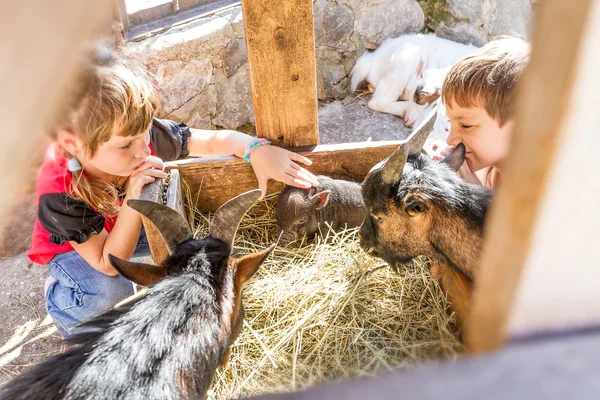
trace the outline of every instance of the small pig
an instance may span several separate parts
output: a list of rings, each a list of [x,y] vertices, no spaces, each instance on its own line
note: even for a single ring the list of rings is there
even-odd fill
[[[276,215],[278,232],[281,236],[281,242],[286,243],[302,238],[303,236],[312,237],[319,231],[319,224],[329,223],[334,230],[346,227],[351,228],[360,226],[366,215],[366,210],[363,202],[361,188],[359,183],[342,180],[335,180],[325,176],[318,176],[320,186],[316,188],[304,189],[286,186],[278,198],[276,209]]]

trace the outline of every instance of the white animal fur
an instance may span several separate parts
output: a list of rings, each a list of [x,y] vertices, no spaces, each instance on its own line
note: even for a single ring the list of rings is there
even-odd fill
[[[351,73],[351,90],[355,91],[359,83],[365,80],[374,88],[374,94],[368,104],[374,110],[400,116],[405,117],[409,107],[409,99],[414,96],[414,91],[417,86],[411,82],[416,77],[422,60],[424,69],[440,69],[452,65],[477,48],[475,46],[462,44],[438,37],[434,35],[411,34],[385,40],[376,51],[363,54],[358,60]],[[409,93],[408,84],[411,84],[413,93]],[[416,118],[411,112],[411,117]],[[416,115],[420,114],[421,109]]]

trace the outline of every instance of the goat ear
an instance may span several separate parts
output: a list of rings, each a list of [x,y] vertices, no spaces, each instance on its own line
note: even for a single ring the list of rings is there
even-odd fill
[[[423,59],[424,58],[421,58],[417,67],[417,69],[416,73],[417,77],[422,78],[425,67],[425,63]]]
[[[165,267],[157,266],[141,263],[136,263],[123,260],[110,254],[109,255],[109,259],[114,268],[123,276],[131,281],[143,286],[149,286],[157,282],[166,276],[167,272]]]
[[[424,145],[428,137],[432,131],[434,126],[437,114],[437,106],[434,106],[430,112],[420,125],[416,128],[406,140],[408,146],[408,155],[413,156],[418,156],[421,152]]]
[[[403,169],[408,157],[408,143],[402,143],[399,147],[384,163],[381,169],[381,176],[382,180],[385,185],[393,185],[397,183],[400,179],[403,171]]]
[[[328,202],[330,193],[330,190],[325,190],[325,191],[315,194],[309,199],[313,202],[313,206],[315,210],[319,210],[326,206]]]
[[[247,255],[243,257],[237,261],[237,269],[235,275],[235,279],[239,287],[243,286],[247,281],[251,279],[258,269],[275,248],[277,244],[273,244],[268,248],[262,251]]]
[[[442,162],[447,165],[455,171],[457,171],[462,165],[464,163],[466,151],[465,145],[461,141],[454,149]]]

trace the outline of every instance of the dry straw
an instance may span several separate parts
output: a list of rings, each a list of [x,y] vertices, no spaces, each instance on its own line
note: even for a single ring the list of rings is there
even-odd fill
[[[430,277],[423,262],[402,270],[400,274],[393,271],[381,260],[365,254],[359,247],[357,229],[336,233],[329,230],[314,242],[278,247],[243,291],[246,316],[242,332],[233,347],[230,361],[227,367],[218,371],[209,395],[210,399],[227,399],[278,391],[295,390],[326,381],[367,376],[409,366],[420,360],[454,357],[461,347],[453,332],[453,321],[447,313],[448,303],[438,286]],[[252,216],[245,217],[236,236],[235,251],[240,255],[262,249],[276,242],[272,202],[267,201],[251,211]],[[196,236],[206,236],[209,217],[196,213]]]

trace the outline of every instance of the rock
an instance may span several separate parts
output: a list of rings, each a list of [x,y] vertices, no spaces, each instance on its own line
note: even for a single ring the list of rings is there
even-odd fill
[[[319,99],[342,98],[346,96],[349,90],[348,73],[344,65],[343,56],[335,50],[328,48],[323,48],[318,51],[317,68],[317,78]]]
[[[354,30],[354,19],[350,9],[346,6],[325,0],[315,0],[313,8],[315,29],[315,39],[317,48],[325,46],[342,51],[352,51],[356,49],[356,45],[349,39]]]
[[[213,120],[214,124],[229,129],[234,129],[253,120],[254,116],[251,91],[251,86],[249,72],[246,64],[240,68],[234,76],[222,82],[217,85],[217,115]]]
[[[199,95],[211,82],[213,67],[208,56],[204,58],[187,62],[181,61],[166,61],[158,64],[154,74],[156,75],[158,81],[159,93],[159,97],[163,110],[163,114],[170,115]]]
[[[530,0],[514,0],[510,2],[498,2],[489,0],[484,4],[483,13],[486,27],[488,31],[490,40],[496,39],[503,36],[517,36],[525,38],[529,37],[531,25],[533,18],[533,9]]]
[[[456,19],[464,21],[468,21],[475,25],[479,25],[484,22],[482,14],[483,10],[483,4],[485,0],[445,0],[447,9],[449,14]]]
[[[435,32],[437,36],[455,41],[461,43],[474,45],[480,47],[488,42],[488,38],[487,31],[481,26],[476,26],[468,22],[459,21],[449,23],[443,22],[439,25]]]
[[[223,67],[226,77],[234,76],[240,67],[248,62],[248,54],[245,39],[233,38],[221,53],[221,58],[223,63]]]
[[[164,115],[164,118],[168,118],[177,121],[184,121],[188,126],[199,129],[211,129],[212,125],[212,116],[216,115],[217,105],[217,90],[215,85],[209,85],[203,92],[181,107],[168,115]]]
[[[415,33],[420,31],[424,26],[424,15],[422,10],[418,3],[414,0],[366,0],[361,2],[359,8],[355,10],[357,18],[355,28],[357,32],[364,42],[365,47],[369,49],[376,49],[386,38],[393,37],[408,33]]]

